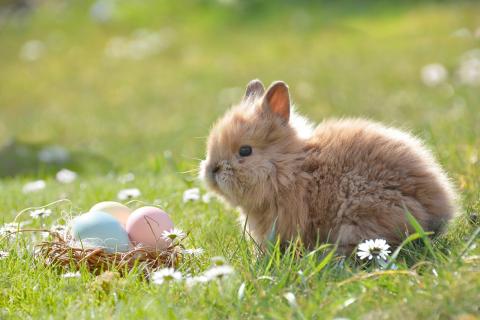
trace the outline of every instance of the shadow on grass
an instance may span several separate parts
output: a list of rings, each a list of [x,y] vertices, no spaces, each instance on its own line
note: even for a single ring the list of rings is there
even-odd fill
[[[105,172],[115,169],[110,161],[102,156],[84,151],[72,151],[58,145],[43,143],[29,143],[13,139],[0,147],[0,178],[13,177],[20,175],[52,175],[62,168],[67,168],[79,172]]]

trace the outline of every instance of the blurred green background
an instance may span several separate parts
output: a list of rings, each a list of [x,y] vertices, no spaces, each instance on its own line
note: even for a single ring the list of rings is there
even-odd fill
[[[469,82],[464,80],[460,73],[466,58],[480,60],[478,49],[480,42],[480,4],[476,1],[272,1],[247,0],[125,1],[4,1],[0,1],[0,134],[0,176],[31,175],[47,175],[64,166],[90,174],[127,170],[150,171],[162,165],[164,152],[170,153],[183,171],[195,168],[197,159],[203,157],[205,138],[213,121],[241,97],[246,83],[253,78],[260,78],[266,83],[281,79],[290,85],[292,97],[299,110],[316,122],[331,116],[363,116],[413,130],[429,143],[450,171],[459,175],[480,144],[479,86],[480,67],[472,63]],[[68,163],[39,160],[38,152],[51,147],[68,151]]]

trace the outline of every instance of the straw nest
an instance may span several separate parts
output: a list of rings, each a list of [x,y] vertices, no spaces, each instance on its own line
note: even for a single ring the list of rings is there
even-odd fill
[[[70,271],[85,268],[94,274],[98,274],[106,270],[114,269],[123,274],[127,273],[134,268],[146,274],[158,268],[171,267],[176,268],[183,258],[183,246],[179,243],[174,244],[163,250],[159,251],[153,251],[146,248],[136,247],[127,252],[119,252],[111,253],[107,252],[101,248],[84,248],[74,246],[68,235],[64,235],[54,231],[46,230],[35,230],[50,233],[50,239],[42,242],[38,245],[37,255],[43,258],[46,265]]]

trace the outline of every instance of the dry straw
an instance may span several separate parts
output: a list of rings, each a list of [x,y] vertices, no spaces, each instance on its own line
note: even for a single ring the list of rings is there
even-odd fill
[[[156,269],[168,267],[176,268],[182,260],[183,254],[183,247],[180,243],[176,243],[163,250],[156,251],[141,247],[136,247],[127,252],[119,252],[111,253],[107,252],[101,248],[86,248],[73,246],[69,238],[55,231],[38,229],[24,229],[17,232],[45,232],[50,234],[52,240],[47,240],[40,243],[36,252],[36,256],[44,261],[45,265],[62,269],[65,271],[78,270],[82,268],[88,269],[91,273],[98,274],[106,270],[116,270],[123,275],[135,268],[146,275]]]

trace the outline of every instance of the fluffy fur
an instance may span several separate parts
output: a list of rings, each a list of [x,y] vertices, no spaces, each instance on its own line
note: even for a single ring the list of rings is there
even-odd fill
[[[348,253],[362,240],[374,238],[383,238],[393,245],[397,244],[412,230],[406,218],[405,209],[412,213],[425,230],[439,233],[455,212],[453,189],[446,175],[431,154],[419,140],[405,132],[362,119],[327,120],[323,122],[310,134],[307,121],[291,111],[288,87],[282,82],[275,83],[265,92],[262,83],[255,79],[248,85],[246,95],[242,102],[228,111],[214,126],[208,139],[207,157],[201,166],[201,174],[208,187],[234,206],[239,207],[247,222],[248,230],[258,243],[263,244],[275,220],[277,236],[286,241],[299,235],[308,248],[325,241],[337,242],[343,252]],[[246,145],[251,146],[253,151],[249,156],[239,156],[239,148]]]

